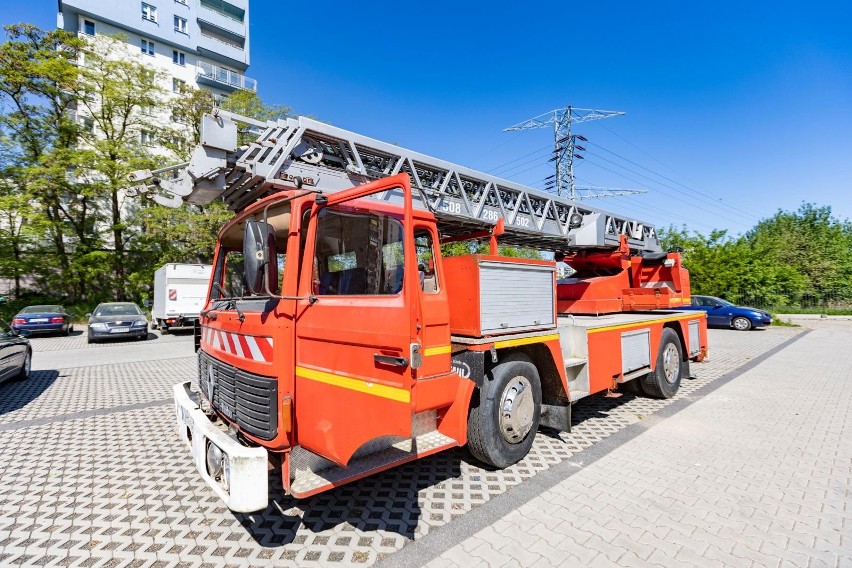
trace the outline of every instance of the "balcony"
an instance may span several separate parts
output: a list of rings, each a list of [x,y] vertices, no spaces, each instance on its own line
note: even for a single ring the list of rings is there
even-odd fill
[[[221,88],[232,89],[245,89],[255,91],[257,90],[257,81],[235,72],[203,61],[199,61],[196,66],[196,80],[200,82]]]

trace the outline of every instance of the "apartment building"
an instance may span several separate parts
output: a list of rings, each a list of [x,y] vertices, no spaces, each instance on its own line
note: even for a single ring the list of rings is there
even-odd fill
[[[57,27],[85,36],[121,34],[133,50],[138,50],[152,66],[164,72],[170,80],[166,88],[178,93],[182,85],[196,86],[210,91],[219,99],[238,89],[257,90],[257,82],[244,75],[250,63],[249,34],[249,0],[58,0]]]

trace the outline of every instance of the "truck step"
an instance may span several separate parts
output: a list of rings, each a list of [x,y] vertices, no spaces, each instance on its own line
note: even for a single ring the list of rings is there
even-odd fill
[[[587,364],[588,360],[584,358],[571,357],[564,359],[566,369],[572,367],[581,366]]]
[[[572,403],[576,401],[585,397],[589,396],[590,393],[586,391],[570,390],[569,394],[569,398]]]
[[[334,466],[317,472],[307,471],[300,471],[297,477],[290,484],[290,494],[297,498],[305,498],[318,493],[362,478],[370,475],[458,445],[457,441],[436,431],[431,431],[410,439],[403,440],[387,448],[374,453],[353,459],[347,467]]]

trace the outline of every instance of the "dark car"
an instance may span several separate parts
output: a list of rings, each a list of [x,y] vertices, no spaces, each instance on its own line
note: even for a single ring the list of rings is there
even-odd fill
[[[19,332],[13,329],[5,322],[0,319],[0,383],[8,379],[18,378],[25,379],[30,376],[32,352],[29,341],[24,337],[30,333],[25,330]]]
[[[708,296],[692,295],[691,304],[683,306],[683,309],[692,310],[704,310],[707,314],[707,326],[727,327],[742,331],[767,326],[772,323],[771,315],[766,311],[750,307],[741,307],[716,297]]]
[[[68,336],[73,330],[72,316],[60,305],[35,305],[26,307],[19,312],[12,320],[12,329],[19,331],[26,330],[32,333],[61,333]]]
[[[128,302],[100,303],[92,313],[88,314],[88,344],[103,339],[126,337],[135,337],[141,339],[147,338],[148,330],[148,322],[141,310],[136,304]]]

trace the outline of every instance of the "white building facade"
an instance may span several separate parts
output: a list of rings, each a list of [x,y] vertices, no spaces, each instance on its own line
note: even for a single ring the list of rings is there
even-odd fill
[[[211,92],[219,100],[237,89],[257,90],[257,82],[244,75],[250,61],[249,36],[249,0],[58,0],[57,27],[76,33],[81,37],[100,35],[122,35],[131,49],[143,55],[142,59],[169,78],[166,89],[177,93],[182,85],[195,86]]]

